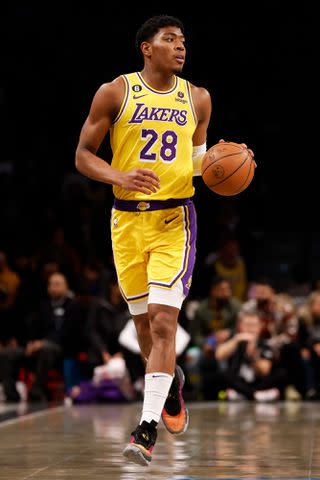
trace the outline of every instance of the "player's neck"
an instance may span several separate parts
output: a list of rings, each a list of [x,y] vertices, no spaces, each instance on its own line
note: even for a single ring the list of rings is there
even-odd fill
[[[153,68],[152,69],[146,64],[140,73],[147,84],[156,90],[169,90],[173,87],[174,83],[174,73],[170,73],[166,72],[158,71]]]

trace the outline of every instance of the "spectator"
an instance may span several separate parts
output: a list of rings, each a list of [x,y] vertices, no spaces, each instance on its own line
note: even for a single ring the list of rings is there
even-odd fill
[[[103,364],[107,364],[114,355],[119,355],[121,349],[118,340],[119,334],[130,317],[126,302],[123,299],[118,285],[117,278],[114,276],[110,282],[106,299],[99,297],[94,299],[89,310],[88,319],[86,327],[87,336],[89,343],[89,361],[92,367]]]
[[[3,349],[8,345],[16,345],[16,341],[18,326],[16,320],[15,322],[14,313],[15,301],[17,296],[20,284],[20,277],[9,267],[6,255],[4,252],[0,251],[0,348]]]
[[[241,307],[241,303],[231,295],[231,288],[228,281],[220,277],[215,277],[212,281],[208,298],[201,301],[197,308],[190,318],[190,327],[192,342],[190,347],[187,351],[186,360],[187,378],[194,388],[196,395],[201,390],[202,376],[206,377],[216,373],[217,365],[214,355],[216,343],[225,341],[230,335],[235,326],[237,315]]]
[[[12,398],[18,398],[15,389],[16,377],[20,367],[26,359],[28,365],[35,373],[35,381],[29,393],[29,401],[41,401],[46,399],[46,384],[48,371],[55,366],[59,366],[64,356],[74,355],[78,348],[81,326],[78,304],[70,294],[67,281],[64,275],[60,273],[54,273],[49,277],[48,286],[48,298],[41,303],[38,311],[31,318],[29,324],[29,340],[25,348],[18,347],[14,348],[3,357],[4,383],[9,386],[9,392]]]
[[[273,357],[273,352],[261,335],[263,324],[259,315],[254,312],[241,312],[239,316],[237,324],[237,333],[231,337],[228,341],[217,346],[215,353],[215,357],[218,362],[227,361],[228,368],[220,374],[225,387],[227,387],[228,398],[232,400],[241,398],[254,399],[258,401],[269,401],[278,399],[280,396],[280,390],[284,384],[284,372],[274,368]]]
[[[114,273],[110,280],[106,294],[106,298],[98,297],[93,297],[90,304],[86,327],[86,336],[89,342],[88,357],[90,368],[89,376],[92,380],[82,382],[70,390],[69,395],[76,402],[89,402],[102,400],[104,390],[106,395],[104,399],[108,398],[108,385],[116,380],[117,386],[126,398],[130,398],[134,394],[131,381],[128,374],[128,370],[132,379],[137,374],[137,360],[132,353],[120,346],[118,339],[120,333],[130,318],[129,311],[120,291],[116,275]],[[138,368],[144,369],[140,356],[138,356]],[[111,396],[115,393],[112,388]]]
[[[195,345],[202,349],[206,343],[205,341],[207,337],[221,330],[232,330],[235,326],[237,315],[241,307],[241,303],[236,298],[232,297],[230,282],[221,277],[215,277],[212,281],[208,298],[201,301],[193,319],[190,323],[191,335],[194,346]]]
[[[240,255],[240,249],[238,241],[234,238],[229,238],[223,241],[218,252],[209,255],[206,260],[207,267],[211,273],[212,278],[212,273],[228,280],[231,286],[233,296],[240,301],[244,301],[247,289],[247,274],[245,262]]]
[[[248,292],[251,298],[243,304],[242,311],[247,312],[258,312],[263,324],[261,335],[265,338],[269,338],[277,332],[278,325],[281,319],[277,311],[276,294],[270,282],[266,280],[261,280],[252,285]]]
[[[310,294],[308,301],[304,309],[301,309],[301,315],[299,321],[305,325],[308,333],[307,341],[305,341],[303,347],[300,352],[304,366],[304,374],[303,378],[304,382],[304,393],[307,400],[320,400],[320,292],[316,290]]]
[[[9,267],[6,254],[2,251],[0,251],[0,312],[9,311],[13,305],[17,294],[20,283],[20,279],[18,275]]]
[[[292,298],[286,294],[279,294],[275,296],[275,309],[277,316],[277,328],[272,337],[268,339],[268,343],[279,360],[287,375],[287,385],[285,391],[285,399],[290,400],[300,400],[307,390],[306,383],[306,378],[309,376],[310,366],[309,362],[305,356],[305,348],[307,344],[309,335],[304,320],[298,317],[296,306]]]

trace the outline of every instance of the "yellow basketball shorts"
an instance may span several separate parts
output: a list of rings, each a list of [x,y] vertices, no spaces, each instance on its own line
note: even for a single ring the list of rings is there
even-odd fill
[[[129,306],[130,312],[134,315],[146,312],[148,303],[157,303],[170,305],[180,308],[184,298],[188,295],[191,284],[196,252],[196,215],[193,203],[190,199],[171,199],[163,201],[152,201],[146,202],[116,200],[111,215],[111,233],[114,261],[121,291]]]

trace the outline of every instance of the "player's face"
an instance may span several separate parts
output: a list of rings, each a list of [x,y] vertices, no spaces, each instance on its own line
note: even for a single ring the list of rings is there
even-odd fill
[[[153,64],[159,69],[166,71],[170,71],[174,73],[179,73],[182,71],[185,60],[186,53],[184,36],[179,28],[175,27],[164,27],[159,30],[150,43],[150,58]]]

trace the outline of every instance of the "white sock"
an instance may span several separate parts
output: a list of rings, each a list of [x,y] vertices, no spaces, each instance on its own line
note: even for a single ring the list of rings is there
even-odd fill
[[[154,372],[145,375],[145,386],[143,408],[140,424],[144,421],[150,422],[153,420],[158,423],[160,419],[163,408],[168,395],[169,390],[173,379],[173,376],[163,372]]]

